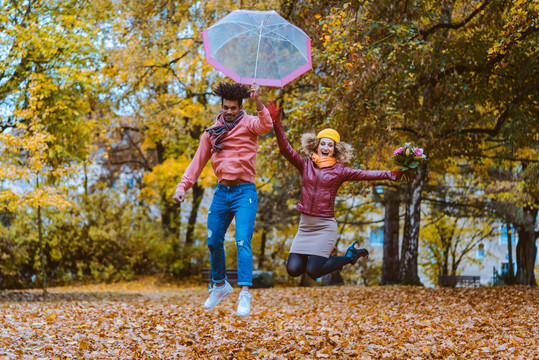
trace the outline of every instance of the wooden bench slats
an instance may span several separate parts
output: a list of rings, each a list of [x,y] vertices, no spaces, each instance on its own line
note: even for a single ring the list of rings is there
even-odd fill
[[[480,286],[480,276],[470,275],[438,275],[438,282],[439,286],[450,287],[455,287],[459,284],[465,286]]]
[[[226,272],[227,281],[232,285],[237,284],[238,280],[238,276],[237,269],[227,269]],[[206,282],[210,285],[212,281],[211,270],[210,268],[202,268],[201,271],[201,282]]]

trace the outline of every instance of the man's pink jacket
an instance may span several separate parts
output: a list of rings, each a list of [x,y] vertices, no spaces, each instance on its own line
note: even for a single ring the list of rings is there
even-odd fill
[[[186,191],[194,185],[210,157],[213,170],[219,181],[224,180],[234,180],[239,179],[249,182],[254,182],[255,178],[255,167],[256,155],[258,148],[258,136],[267,133],[274,127],[268,110],[265,108],[258,112],[258,116],[253,116],[245,114],[243,118],[232,130],[228,132],[222,142],[223,146],[222,151],[212,153],[211,140],[211,136],[208,132],[204,132],[201,138],[199,146],[192,161],[184,173],[180,182],[177,186],[176,191]]]

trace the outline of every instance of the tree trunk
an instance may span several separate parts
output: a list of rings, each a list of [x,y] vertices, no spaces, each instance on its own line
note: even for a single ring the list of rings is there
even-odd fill
[[[41,205],[38,205],[37,210],[38,234],[39,248],[40,264],[42,280],[43,294],[43,300],[46,301],[48,296],[47,291],[46,274],[44,256],[42,226]],[[39,171],[36,177],[36,187],[38,190],[40,186],[39,179]]]
[[[200,186],[198,182],[193,185],[192,190],[193,195],[191,211],[190,214],[186,231],[185,242],[185,246],[191,246],[194,241],[193,235],[195,228],[198,214],[200,206],[204,193],[204,188]]]
[[[172,234],[177,234],[179,229],[180,217],[180,205],[176,203],[171,199],[167,195],[165,190],[161,188],[161,200],[160,204],[161,210],[161,225],[164,232],[165,236]],[[157,142],[156,144],[157,164],[162,164],[165,159],[165,147],[161,142]]]
[[[260,248],[260,253],[258,261],[258,269],[260,269],[261,271],[264,262],[265,254],[265,250],[267,239],[267,234],[266,230],[264,230],[262,231]]]
[[[397,284],[399,281],[399,213],[400,197],[398,191],[390,189],[387,190],[384,201],[385,208],[384,231],[383,253],[382,274],[380,285],[386,285]]]
[[[449,252],[447,248],[445,248],[442,256],[441,273],[443,275],[448,275],[449,273]],[[450,274],[454,275],[453,272],[454,268],[452,268],[452,273]]]
[[[422,285],[418,276],[418,246],[420,225],[421,195],[423,187],[425,183],[426,173],[424,166],[419,166],[413,182],[408,184],[408,197],[406,206],[404,232],[402,244],[400,264],[400,282],[404,285]]]
[[[525,220],[524,224],[516,226],[519,237],[516,249],[517,270],[516,279],[516,284],[536,286],[536,282],[534,272],[535,261],[537,254],[535,226],[538,210],[525,206],[524,211]]]
[[[505,284],[508,285],[514,285],[516,282],[516,280],[513,267],[513,263],[512,242],[512,238],[511,225],[512,224],[508,223],[506,225],[507,229],[508,243],[508,273],[503,275]]]
[[[186,275],[190,275],[191,269],[191,254],[192,246],[194,242],[194,236],[193,236],[196,225],[198,213],[205,189],[198,184],[198,182],[193,185],[192,190],[193,196],[191,210],[186,230],[184,246],[181,252],[181,258],[184,265],[183,269],[182,274]]]
[[[161,195],[161,223],[165,236],[172,234],[177,234],[179,230],[180,218],[180,205],[167,198],[165,191]]]
[[[43,294],[43,300],[46,301],[47,299],[47,289],[46,274],[44,258],[42,228],[41,206],[39,205],[38,205],[37,213],[38,227],[39,246],[40,250],[41,274],[42,278]]]
[[[84,193],[87,197],[89,195],[88,182],[87,164],[87,163],[86,159],[83,164],[84,174],[83,185],[84,189]]]

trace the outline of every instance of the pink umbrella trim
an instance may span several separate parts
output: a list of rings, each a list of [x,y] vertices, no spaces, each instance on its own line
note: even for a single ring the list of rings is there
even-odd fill
[[[311,44],[311,39],[307,36],[307,52],[309,55],[308,62],[283,78],[278,80],[274,79],[254,78],[245,78],[241,77],[213,58],[212,58],[209,46],[208,29],[203,31],[204,49],[206,61],[215,68],[236,82],[242,84],[249,85],[255,82],[259,85],[264,86],[282,87],[295,79],[304,73],[312,69]]]

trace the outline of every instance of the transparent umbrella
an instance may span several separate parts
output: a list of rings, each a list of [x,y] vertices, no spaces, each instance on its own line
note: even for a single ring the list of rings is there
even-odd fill
[[[235,10],[204,31],[203,35],[205,55],[208,63],[238,83],[245,84],[257,83],[258,85],[281,87],[288,83],[312,68],[311,53],[311,40],[302,30],[288,22],[274,11],[259,11]]]

